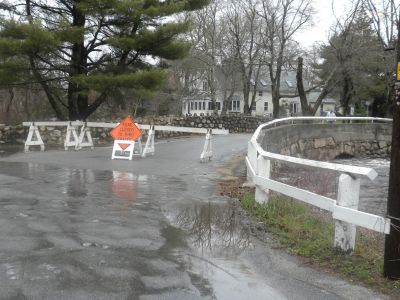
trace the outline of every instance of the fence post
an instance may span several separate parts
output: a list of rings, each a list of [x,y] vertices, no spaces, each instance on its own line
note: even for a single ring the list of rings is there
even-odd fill
[[[257,151],[250,140],[248,143],[248,148],[247,157],[251,165],[255,172],[256,172],[257,168]],[[253,182],[252,180],[252,176],[253,176],[249,170],[247,170],[247,182]]]
[[[264,157],[260,155],[257,159],[256,175],[262,177],[270,179],[270,160],[265,158]],[[260,187],[256,185],[255,194],[255,198],[256,202],[260,203],[264,203],[268,202],[269,189],[263,189]]]
[[[359,196],[360,188],[360,178],[353,178],[346,174],[341,174],[339,178],[338,190],[337,199],[337,205],[345,207],[354,209],[358,209]],[[339,250],[345,253],[350,254],[354,251],[356,234],[356,226],[350,223],[338,220],[335,220],[335,232],[334,247]]]

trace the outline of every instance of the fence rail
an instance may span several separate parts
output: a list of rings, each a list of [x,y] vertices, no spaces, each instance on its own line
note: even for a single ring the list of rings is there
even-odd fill
[[[334,246],[346,252],[353,252],[355,244],[356,226],[361,226],[382,233],[390,233],[390,219],[375,215],[359,211],[358,208],[360,185],[360,178],[365,177],[372,181],[378,176],[377,172],[372,168],[360,167],[327,162],[317,161],[283,155],[266,151],[261,147],[258,141],[263,131],[265,132],[264,138],[268,138],[268,130],[280,126],[284,126],[290,124],[294,125],[303,123],[326,122],[328,118],[324,117],[289,117],[291,118],[277,119],[259,126],[248,143],[248,152],[245,160],[247,168],[248,180],[254,183],[256,187],[255,196],[257,202],[267,202],[270,190],[275,191],[288,196],[331,212],[335,222],[335,235]],[[270,179],[271,169],[271,161],[278,161],[310,168],[330,170],[340,174],[337,195],[337,199],[333,199],[299,188]],[[375,123],[380,122],[385,123],[392,122],[392,119],[366,117],[368,118],[356,117],[335,117],[328,119],[338,122],[366,122]]]

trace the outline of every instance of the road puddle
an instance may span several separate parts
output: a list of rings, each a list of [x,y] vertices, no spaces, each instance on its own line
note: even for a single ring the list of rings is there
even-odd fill
[[[251,241],[251,236],[249,228],[241,223],[244,217],[239,214],[239,207],[233,202],[220,197],[207,202],[179,204],[169,207],[165,213],[173,226],[177,227],[184,231],[190,251],[176,249],[175,254],[188,269],[193,284],[202,292],[205,299],[286,299],[281,294],[268,285],[259,277],[252,272],[246,257],[251,254],[254,247]]]
[[[215,254],[222,253],[229,255],[239,254],[245,249],[252,246],[250,240],[250,235],[249,230],[243,227],[239,222],[239,217],[237,214],[237,207],[232,203],[227,203],[210,202],[206,203],[191,203],[184,205],[179,205],[166,215],[173,225],[184,230],[188,237],[190,244],[196,249],[203,253],[208,252]]]

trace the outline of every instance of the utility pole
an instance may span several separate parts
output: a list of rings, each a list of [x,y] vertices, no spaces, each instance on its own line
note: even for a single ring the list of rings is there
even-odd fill
[[[393,124],[392,135],[391,158],[390,166],[389,187],[387,207],[387,212],[388,216],[391,220],[391,229],[390,234],[386,235],[385,242],[384,265],[384,276],[390,279],[396,280],[400,280],[400,22],[398,22],[397,27],[398,32],[397,41],[397,66],[396,71],[395,94],[393,109]]]

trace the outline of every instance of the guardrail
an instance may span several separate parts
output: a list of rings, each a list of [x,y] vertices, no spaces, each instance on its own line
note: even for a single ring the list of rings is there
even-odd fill
[[[25,144],[25,152],[29,152],[31,146],[40,146],[41,151],[45,151],[45,145],[39,131],[39,127],[47,126],[54,127],[67,127],[66,136],[64,142],[64,149],[67,150],[72,146],[76,151],[86,147],[94,149],[94,145],[90,130],[92,128],[115,128],[120,123],[94,122],[70,121],[64,121],[44,122],[40,121],[38,122],[23,122],[23,126],[29,126],[29,132]],[[206,135],[204,147],[200,157],[200,161],[204,162],[212,159],[212,135],[224,135],[229,134],[229,130],[221,129],[199,128],[188,127],[166,126],[156,125],[136,124],[140,130],[149,130],[148,138],[144,148],[141,152],[141,156],[144,157],[148,154],[154,154],[154,139],[155,131],[167,131],[189,133],[204,134]],[[141,139],[139,142],[141,147]]]
[[[295,125],[300,123],[327,122],[327,120],[335,122],[392,122],[392,120],[384,118],[340,117],[327,118],[325,117],[291,117],[289,118],[277,119],[259,126],[248,143],[248,151],[246,159],[248,181],[252,182],[256,185],[255,196],[256,201],[260,203],[268,201],[269,190],[272,190],[331,212],[335,222],[335,231],[334,246],[347,253],[351,253],[355,248],[356,226],[361,226],[382,233],[388,234],[390,231],[390,219],[375,215],[359,211],[358,209],[360,186],[360,178],[365,177],[373,181],[377,176],[376,171],[371,168],[360,167],[327,162],[317,161],[283,155],[266,151],[261,147],[258,140],[263,130],[267,136],[269,129],[279,126],[291,124]],[[298,165],[305,167],[330,170],[340,173],[338,185],[337,199],[332,199],[315,193],[270,179],[271,167],[271,161],[278,161]],[[327,126],[334,126],[334,124],[327,124]]]

